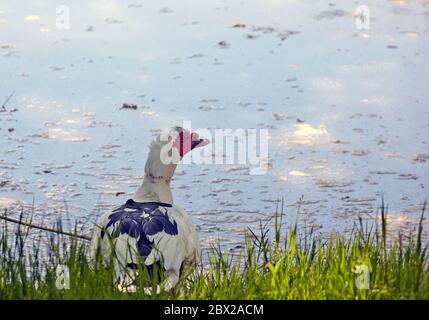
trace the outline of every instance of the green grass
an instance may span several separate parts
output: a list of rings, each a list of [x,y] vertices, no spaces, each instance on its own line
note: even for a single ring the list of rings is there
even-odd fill
[[[28,240],[28,229],[21,227],[12,231],[13,227],[3,227],[0,238],[0,299],[429,299],[429,275],[427,246],[422,244],[424,209],[416,232],[394,238],[388,237],[387,213],[383,204],[381,211],[381,225],[370,228],[363,220],[346,236],[332,235],[327,238],[319,238],[311,233],[301,234],[296,227],[291,227],[285,236],[280,233],[283,215],[282,211],[276,212],[274,229],[270,233],[265,224],[257,231],[247,230],[245,239],[246,247],[238,257],[223,252],[218,248],[213,248],[210,254],[208,270],[200,271],[190,278],[183,277],[175,290],[150,296],[144,293],[143,288],[147,280],[143,271],[138,279],[138,291],[134,293],[120,293],[113,282],[114,276],[113,268],[103,268],[99,262],[94,270],[90,268],[87,256],[88,243],[80,239],[51,236]],[[69,266],[70,274],[70,289],[57,289],[56,268],[58,264]],[[367,266],[370,276],[369,289],[357,289],[356,282],[362,274],[357,273],[359,266]],[[46,253],[40,252],[41,244],[45,238],[49,239]]]

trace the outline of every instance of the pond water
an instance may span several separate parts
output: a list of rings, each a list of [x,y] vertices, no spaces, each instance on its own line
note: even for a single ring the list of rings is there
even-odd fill
[[[22,207],[29,209],[35,201],[34,221],[48,224],[60,217],[71,225],[76,221],[87,235],[100,213],[126,201],[141,183],[149,143],[159,129],[191,120],[193,128],[269,129],[270,170],[264,175],[250,175],[248,166],[234,165],[186,164],[179,166],[172,185],[175,202],[192,214],[204,246],[219,238],[229,249],[241,244],[243,230],[271,218],[279,200],[283,198],[287,222],[303,221],[317,232],[350,230],[358,218],[375,219],[383,196],[389,207],[389,220],[393,229],[413,227],[418,220],[429,185],[429,1],[370,1],[369,29],[359,29],[356,23],[356,1],[276,0],[222,1],[217,0],[145,1],[40,1],[22,2],[3,0],[0,5],[0,104],[14,91],[0,116],[0,207],[8,210],[10,215],[18,215]],[[68,5],[70,28],[59,27],[57,8]],[[120,109],[123,103],[137,104],[138,109]]]

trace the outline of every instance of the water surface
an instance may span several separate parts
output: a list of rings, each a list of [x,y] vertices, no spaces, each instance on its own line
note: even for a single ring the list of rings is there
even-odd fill
[[[294,1],[290,0],[212,1],[73,1],[70,5],[70,30],[56,28],[56,8],[67,3],[52,0],[24,2],[3,0],[0,5],[0,100],[15,92],[0,116],[0,206],[17,216],[21,207],[30,208],[35,200],[35,221],[48,223],[60,217],[65,221],[83,223],[86,234],[101,212],[127,200],[141,183],[148,144],[159,129],[190,120],[195,128],[244,128],[269,129],[270,171],[264,176],[251,176],[247,166],[229,165],[181,165],[173,182],[175,202],[191,213],[206,247],[211,240],[220,238],[231,249],[241,242],[243,230],[271,217],[279,199],[283,198],[288,222],[298,218],[318,232],[349,230],[359,217],[375,219],[382,194],[389,205],[391,225],[396,228],[413,227],[417,221],[423,200],[428,196],[429,72],[429,1],[370,1],[370,30],[357,30],[355,23],[356,1]],[[138,104],[138,110],[120,110],[124,102]]]

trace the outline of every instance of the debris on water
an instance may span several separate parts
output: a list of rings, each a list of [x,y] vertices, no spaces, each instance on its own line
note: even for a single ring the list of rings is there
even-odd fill
[[[9,96],[8,95],[0,108],[0,112],[4,112],[7,111],[6,106],[9,101],[13,96],[15,92],[14,90]]]
[[[231,27],[236,28],[246,28],[247,26],[247,24],[242,22],[238,22],[236,23]]]
[[[417,180],[418,178],[418,176],[414,174],[408,173],[406,174],[399,174],[397,179],[402,180]]]
[[[415,157],[412,159],[412,163],[414,164],[419,163],[423,163],[427,161],[428,159],[429,161],[429,155],[427,154],[421,154],[423,153],[419,154]]]
[[[246,38],[248,39],[252,39],[252,40],[257,38],[259,37],[252,34],[246,34]]]
[[[123,103],[121,107],[120,106],[120,110],[125,109],[132,110],[136,110],[138,109],[138,105],[136,104]]]
[[[313,18],[316,20],[322,20],[324,19],[331,20],[338,17],[344,17],[348,15],[349,15],[349,13],[343,10],[338,9],[334,9],[334,10],[323,11]]]
[[[54,66],[50,66],[50,69],[54,71],[59,71],[63,70],[63,68],[59,66],[53,65]]]
[[[203,58],[204,56],[204,54],[202,53],[197,53],[195,54],[194,54],[188,57],[188,59],[192,59]]]
[[[244,102],[240,101],[239,103],[238,101],[238,105],[242,107],[246,108],[252,105],[252,103],[250,102]]]
[[[230,47],[230,44],[226,41],[221,41],[217,43],[217,47],[221,48],[222,49],[226,49]]]
[[[213,183],[217,183],[226,182],[230,182],[231,180],[232,179],[224,178],[218,178],[214,179],[210,182]]]
[[[355,150],[350,154],[353,156],[367,156],[370,152],[371,151],[365,150]]]
[[[279,37],[281,41],[283,41],[289,38],[290,36],[295,35],[300,33],[299,31],[285,30],[286,31],[281,31],[278,33],[278,37]]]
[[[205,106],[200,106],[199,108],[200,110],[208,112],[208,111],[219,110],[224,110],[224,108],[219,106],[211,105],[203,105]]]
[[[244,249],[244,246],[239,244],[237,245],[236,245],[233,247],[229,248],[229,251],[233,252],[235,251]]]
[[[274,113],[272,115],[275,120],[278,121],[289,119],[291,118],[290,116],[286,114]]]
[[[98,151],[99,150],[109,150],[119,148],[122,146],[115,144],[105,144],[103,145],[99,145],[96,150]]]
[[[338,140],[330,141],[330,143],[335,144],[350,144],[350,142],[337,139]]]
[[[260,32],[266,34],[272,33],[277,31],[279,29],[269,26],[251,26],[251,30],[254,32]]]
[[[232,206],[236,207],[234,206],[239,206],[243,203],[240,201],[219,201],[218,204],[228,207]]]
[[[342,197],[341,200],[350,203],[358,203],[363,204],[367,203],[376,202],[377,200],[377,199],[373,197],[369,198],[363,198],[361,199],[357,198],[353,198],[349,196],[344,196],[346,197]]]
[[[160,9],[159,8],[158,12],[164,14],[171,13],[175,12],[173,10],[167,7],[164,7]]]
[[[291,30],[281,30],[277,28],[269,26],[264,26],[250,25],[243,23],[237,23],[232,26],[233,28],[244,29],[248,30],[254,33],[258,33],[267,34],[275,33],[280,40],[283,41],[289,38],[290,36],[295,35],[300,33],[299,31]],[[256,36],[252,34],[248,34],[245,36],[249,39],[254,39],[257,37]]]

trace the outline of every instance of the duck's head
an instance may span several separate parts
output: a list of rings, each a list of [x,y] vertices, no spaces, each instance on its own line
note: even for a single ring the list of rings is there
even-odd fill
[[[150,149],[148,159],[146,163],[145,170],[146,175],[150,177],[154,180],[160,180],[169,181],[173,175],[178,163],[179,163],[184,156],[194,149],[208,145],[211,142],[207,139],[199,137],[198,133],[190,131],[181,127],[176,126],[162,130],[160,134],[154,139],[150,145]]]

